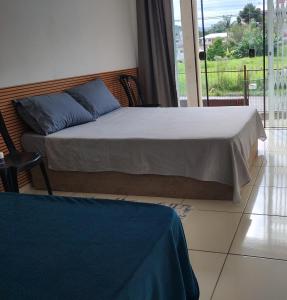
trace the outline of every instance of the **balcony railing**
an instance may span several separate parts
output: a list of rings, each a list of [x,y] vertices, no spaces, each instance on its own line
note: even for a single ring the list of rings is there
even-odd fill
[[[212,70],[207,72],[209,99],[209,105],[212,106],[248,105],[256,108],[258,111],[263,113],[264,109],[264,69],[248,69],[245,67],[240,70]],[[185,80],[185,72],[178,72],[177,74],[179,98],[181,106],[185,106],[187,98]],[[204,104],[206,104],[206,75],[205,71],[201,71],[201,76],[203,100]]]

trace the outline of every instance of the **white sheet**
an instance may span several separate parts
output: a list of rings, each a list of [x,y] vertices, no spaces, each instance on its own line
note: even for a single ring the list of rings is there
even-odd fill
[[[238,201],[240,197],[240,187],[248,183],[250,179],[247,162],[251,148],[258,138],[265,139],[265,134],[260,117],[255,109],[247,107],[223,107],[218,108],[122,108],[106,115],[93,122],[83,125],[66,129],[46,137],[45,146],[50,169],[61,171],[77,171],[90,172],[113,171],[134,174],[154,174],[172,176],[183,176],[205,181],[214,181],[234,186],[234,201]]]

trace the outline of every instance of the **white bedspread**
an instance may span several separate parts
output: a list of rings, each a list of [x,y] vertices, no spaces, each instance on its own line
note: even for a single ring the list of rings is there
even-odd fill
[[[66,129],[48,136],[45,144],[49,167],[54,170],[65,171],[77,171],[90,172],[113,171],[134,174],[151,174],[181,176],[207,181],[213,181],[234,186],[234,201],[238,201],[240,197],[240,187],[246,184],[250,181],[247,162],[251,148],[259,138],[264,139],[266,138],[260,117],[255,109],[247,107],[223,107],[218,108],[122,108],[100,118],[96,121],[83,125]]]

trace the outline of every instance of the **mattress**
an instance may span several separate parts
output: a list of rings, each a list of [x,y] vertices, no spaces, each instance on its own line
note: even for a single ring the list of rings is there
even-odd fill
[[[92,299],[105,300],[125,300],[129,299],[162,300],[194,300],[200,298],[197,281],[189,262],[187,246],[181,222],[175,211],[165,206],[116,201],[48,196],[25,195],[0,193],[1,218],[0,223],[0,299],[5,300],[59,299],[88,300]]]
[[[49,169],[61,171],[98,172],[112,171],[133,174],[150,174],[188,177],[204,181],[213,181],[234,186],[234,200],[238,201],[240,197],[240,187],[248,183],[250,179],[247,161],[252,147],[258,139],[265,139],[266,135],[259,114],[255,109],[247,107],[214,107],[210,108],[122,108],[101,117],[94,122],[74,127],[68,128],[45,137],[41,137],[34,134],[24,134],[23,139],[23,144],[26,151],[38,151],[48,158]]]

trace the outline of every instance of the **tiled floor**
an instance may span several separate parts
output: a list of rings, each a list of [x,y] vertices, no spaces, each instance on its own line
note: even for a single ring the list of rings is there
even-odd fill
[[[183,224],[190,252],[190,259],[198,279],[201,291],[201,300],[287,300],[287,182],[287,130],[267,130],[268,141],[259,143],[259,157],[252,171],[252,181],[244,190],[241,203],[237,204],[224,201],[213,201],[151,198],[69,193],[65,195],[74,196],[94,196],[100,198],[106,198],[148,202],[152,203],[183,204],[191,205],[192,209],[183,220]]]

